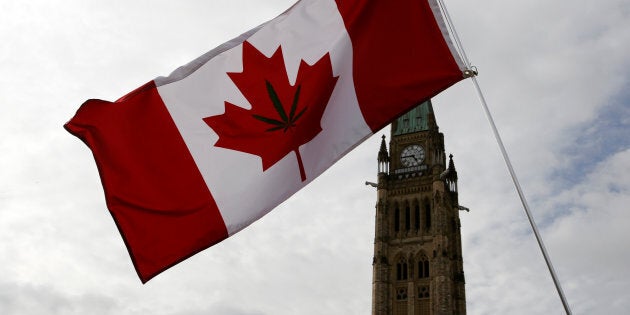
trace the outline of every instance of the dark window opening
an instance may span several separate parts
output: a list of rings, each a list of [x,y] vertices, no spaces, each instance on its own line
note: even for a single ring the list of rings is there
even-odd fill
[[[395,208],[394,228],[395,232],[399,232],[400,228],[400,211],[398,207]]]
[[[423,286],[418,288],[418,298],[423,299],[429,298],[430,296],[429,289],[427,286]]]
[[[420,209],[418,205],[415,205],[414,214],[414,226],[416,230],[419,230],[420,228]]]
[[[410,211],[409,206],[406,206],[405,211],[405,227],[406,231],[409,231],[411,227],[410,226],[411,222],[410,217]]]
[[[407,263],[404,263],[402,269],[403,267],[403,273],[402,280],[404,280],[408,279],[408,274]]]
[[[418,262],[418,278],[428,278],[429,276],[429,261],[425,258]]]
[[[425,202],[424,212],[425,218],[425,227],[427,230],[430,229],[431,225],[431,208],[428,202]]]
[[[396,299],[399,301],[407,300],[407,290],[404,288],[398,288],[396,292]]]
[[[408,267],[407,262],[401,259],[402,260],[398,263],[397,264],[397,277],[396,277],[398,281],[407,280],[408,278]]]

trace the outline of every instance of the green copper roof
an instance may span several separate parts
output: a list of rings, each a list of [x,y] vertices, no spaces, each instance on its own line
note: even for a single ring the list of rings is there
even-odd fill
[[[432,106],[430,100],[419,105],[407,113],[399,117],[394,125],[396,129],[394,130],[393,135],[398,135],[421,131],[429,130],[428,119],[428,114],[432,112]]]

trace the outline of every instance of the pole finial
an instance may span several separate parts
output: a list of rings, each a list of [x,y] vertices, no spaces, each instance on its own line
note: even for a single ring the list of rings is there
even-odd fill
[[[478,71],[476,67],[475,66],[471,66],[470,69],[467,69],[463,71],[463,77],[466,78],[474,77],[478,75]]]

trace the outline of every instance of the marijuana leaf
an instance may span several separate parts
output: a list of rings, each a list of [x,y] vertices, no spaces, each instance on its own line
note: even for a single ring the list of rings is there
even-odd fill
[[[299,98],[299,94],[301,86],[298,86],[294,96],[293,103],[291,107],[290,117],[287,117],[284,108],[275,91],[272,85],[269,81],[266,81],[267,90],[275,108],[283,121],[281,121],[271,118],[264,117],[259,115],[251,115],[255,118],[266,123],[277,126],[266,130],[269,131],[274,131],[283,129],[285,133],[289,128],[296,126],[295,123],[307,109],[306,107],[302,109],[300,113],[296,117],[295,112]]]

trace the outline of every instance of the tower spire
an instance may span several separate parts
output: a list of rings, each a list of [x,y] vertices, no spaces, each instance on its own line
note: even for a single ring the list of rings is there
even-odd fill
[[[449,162],[448,167],[444,172],[440,174],[440,178],[444,180],[448,183],[449,181],[452,182],[456,183],[457,181],[457,172],[454,165],[453,156],[451,153],[449,156]]]
[[[447,189],[451,194],[452,199],[453,197],[453,201],[457,206],[458,202],[457,195],[458,190],[457,183],[457,172],[455,168],[452,153],[449,156],[449,162],[448,167],[440,176],[441,179],[444,180]]]
[[[389,171],[389,156],[385,140],[387,138],[383,134],[379,152],[378,153],[378,172],[381,173],[388,173]]]

